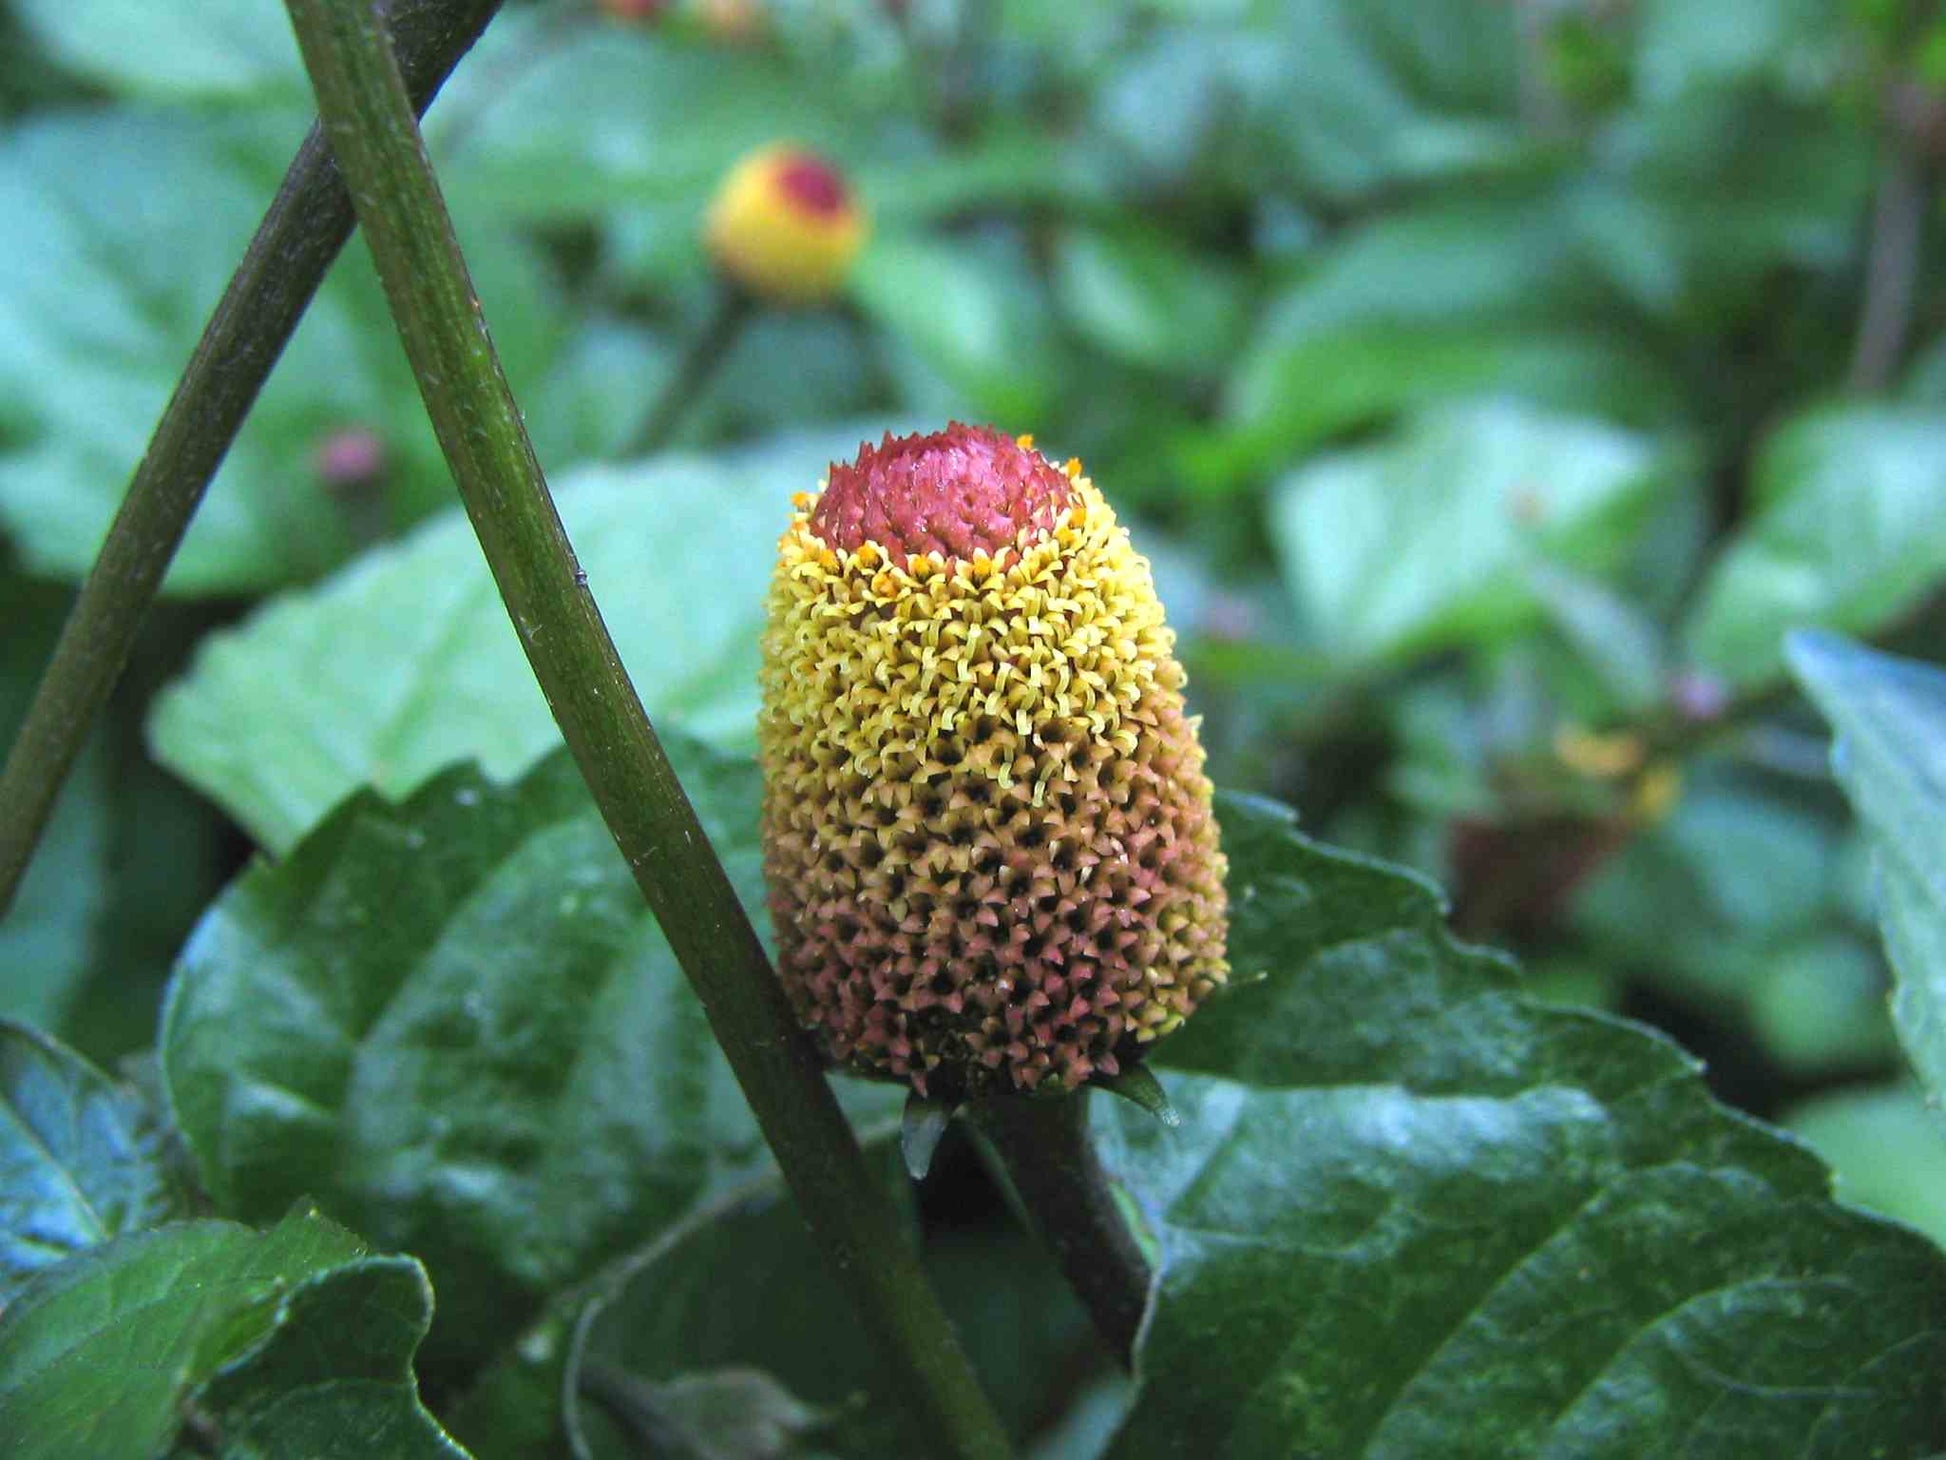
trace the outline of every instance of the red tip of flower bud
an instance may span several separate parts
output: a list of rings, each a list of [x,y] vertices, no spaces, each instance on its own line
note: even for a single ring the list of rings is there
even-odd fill
[[[667,0],[598,0],[601,9],[610,16],[623,20],[654,20],[666,8]]]
[[[806,213],[823,217],[841,216],[851,205],[850,192],[839,173],[819,158],[809,153],[793,151],[785,155],[778,165],[774,180],[779,193]]]
[[[1012,545],[1022,530],[1031,525],[1049,526],[1074,497],[1072,480],[1025,444],[989,427],[971,427],[955,422],[941,432],[897,438],[887,434],[879,446],[864,446],[854,464],[834,465],[809,522],[812,531],[827,544],[851,551],[869,541],[907,556],[936,552],[948,560],[970,560],[977,552],[991,556]]]
[[[386,462],[385,443],[373,432],[360,426],[336,430],[319,441],[314,453],[314,468],[325,486],[332,489],[354,489],[372,484],[384,473]]]

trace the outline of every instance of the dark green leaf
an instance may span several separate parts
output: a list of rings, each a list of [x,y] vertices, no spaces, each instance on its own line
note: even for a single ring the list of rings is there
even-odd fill
[[[332,1268],[297,1284],[279,1304],[275,1328],[259,1347],[216,1374],[195,1399],[195,1413],[217,1431],[219,1460],[273,1460],[296,1456],[318,1460],[467,1460],[464,1453],[420,1404],[411,1361],[433,1318],[433,1294],[422,1267],[409,1257],[375,1257]]]
[[[691,993],[565,751],[508,787],[468,767],[444,773],[397,807],[364,792],[344,804],[279,863],[254,866],[213,908],[184,950],[165,1014],[161,1051],[172,1104],[220,1209],[258,1219],[306,1192],[381,1246],[422,1256],[442,1296],[437,1356],[477,1356],[509,1341],[545,1295],[683,1215],[706,1191],[765,1162],[763,1143]],[[755,769],[665,736],[686,788],[750,906],[760,906]],[[881,1110],[897,1098],[884,1086],[854,1086],[856,1099]]]
[[[1946,684],[1946,671],[1870,651],[1827,634],[1798,634],[1790,642],[1791,667],[1835,730],[1834,770],[1871,837],[1879,920],[1897,979],[1891,1011],[1903,1045],[1934,1101],[1946,1090]]]
[[[180,1213],[181,1201],[165,1162],[160,1131],[139,1098],[48,1037],[11,1022],[0,1024],[0,1309],[33,1274],[72,1255]]]
[[[79,1457],[138,1457],[154,1453],[176,1431],[182,1402],[223,1365],[247,1351],[280,1324],[282,1300],[308,1277],[362,1258],[365,1248],[352,1234],[307,1211],[262,1234],[227,1222],[199,1221],[124,1236],[44,1273],[9,1305],[0,1326],[0,1426],[15,1460],[75,1460]]]
[[[495,776],[514,776],[560,742],[465,516],[454,510],[401,543],[374,551],[320,588],[273,603],[237,630],[211,637],[190,674],[160,699],[151,724],[158,757],[216,800],[273,851],[284,851],[334,804],[363,784],[401,796],[447,763],[475,757]],[[781,438],[762,449],[571,473],[556,483],[561,515],[635,684],[658,724],[670,723],[730,744],[748,744],[754,723],[758,642],[776,535],[788,520],[791,494],[814,488],[831,460],[851,455],[872,429],[862,424]]]
[[[765,1182],[640,1254],[590,1308],[578,1336],[572,1369],[661,1386],[739,1371],[759,1372],[825,1420],[809,1449],[849,1457],[910,1455],[915,1451],[899,1429],[899,1406],[882,1388],[881,1368],[856,1325],[841,1318],[847,1302],[796,1213],[773,1182]],[[1017,1436],[1058,1412],[1076,1381],[1105,1363],[1084,1317],[1044,1251],[1020,1228],[988,1222],[929,1233],[924,1251],[928,1274],[983,1380]],[[584,1383],[571,1421],[581,1452],[604,1457],[632,1455]],[[899,1170],[888,1140],[872,1148],[890,1177]]]
[[[1301,839],[1280,807],[1230,798],[1221,806],[1233,888],[1235,985],[1156,1051],[1185,1124],[1173,1133],[1117,1106],[1100,1106],[1109,1156],[1133,1187],[1162,1247],[1159,1287],[1137,1365],[1144,1384],[1116,1455],[1379,1455],[1916,1454],[1930,1450],[1946,1417],[1927,1375],[1946,1352],[1946,1258],[1920,1238],[1832,1205],[1823,1168],[1798,1146],[1712,1102],[1689,1059],[1662,1038],[1620,1020],[1529,1003],[1504,961],[1451,940],[1433,889],[1405,874]]]
[[[1558,417],[1503,403],[1450,410],[1422,419],[1393,443],[1318,459],[1284,480],[1272,505],[1273,535],[1311,638],[1340,662],[1357,663],[1500,636],[1532,623],[1539,609],[1525,572],[1541,563],[1599,573],[1621,561],[1646,514],[1672,483],[1669,458],[1648,439],[1596,422]]]

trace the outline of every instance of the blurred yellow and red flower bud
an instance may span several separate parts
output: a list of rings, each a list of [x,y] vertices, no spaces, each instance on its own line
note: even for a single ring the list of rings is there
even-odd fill
[[[869,231],[864,210],[844,177],[830,163],[802,148],[780,144],[762,149],[744,158],[728,175],[711,204],[706,224],[707,247],[719,271],[735,285],[768,302],[790,305],[816,304],[827,300],[840,291]]]
[[[759,737],[765,778],[763,844],[782,975],[799,1014],[837,1060],[946,1100],[1115,1075],[1153,1039],[1172,1030],[1227,976],[1225,871],[1196,722],[1184,713],[1183,678],[1146,563],[1076,460],[1056,468],[1021,439],[959,425],[864,448],[855,463],[833,467],[822,493],[804,496],[781,542],[765,640]]]

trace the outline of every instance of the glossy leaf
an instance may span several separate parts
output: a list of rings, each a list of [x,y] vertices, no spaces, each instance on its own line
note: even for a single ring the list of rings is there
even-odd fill
[[[297,1285],[279,1304],[276,1327],[257,1348],[220,1371],[196,1397],[195,1409],[218,1432],[220,1460],[264,1460],[301,1455],[307,1460],[466,1460],[466,1454],[420,1404],[411,1361],[431,1322],[434,1296],[423,1269],[410,1257],[374,1257],[327,1270]]]
[[[1450,410],[1418,421],[1393,443],[1316,459],[1284,480],[1271,504],[1274,542],[1311,637],[1341,662],[1362,663],[1463,642],[1484,642],[1533,622],[1540,611],[1528,571],[1543,564],[1598,573],[1623,559],[1646,514],[1672,483],[1670,461],[1650,440],[1597,422],[1548,415],[1506,403]]]
[[[619,1459],[639,1452],[624,1439],[631,1427],[617,1428],[610,1395],[617,1377],[648,1389],[648,1431],[698,1413],[657,1415],[671,1388],[719,1392],[728,1376],[761,1374],[772,1401],[789,1395],[792,1410],[811,1432],[801,1443],[807,1453],[863,1457],[911,1455],[914,1445],[900,1427],[900,1405],[883,1388],[881,1368],[856,1325],[831,1320],[846,1302],[797,1214],[774,1182],[765,1182],[708,1213],[625,1265],[586,1312],[575,1339],[571,1369],[584,1377],[569,1420],[579,1455]],[[1077,1303],[1069,1296],[1049,1257],[1021,1227],[989,1224],[930,1234],[923,1250],[929,1276],[984,1383],[1017,1437],[1046,1422],[1049,1397],[1064,1397],[1061,1375],[1083,1376],[1106,1363]],[[889,1136],[868,1148],[899,1189],[905,1185]],[[690,1439],[722,1442],[736,1432],[718,1420]],[[725,1453],[697,1444],[695,1453]]]
[[[184,949],[165,1014],[161,1050],[172,1105],[220,1209],[258,1219],[305,1193],[379,1244],[423,1257],[442,1296],[437,1357],[476,1357],[507,1341],[547,1294],[683,1215],[711,1188],[765,1163],[763,1143],[695,1000],[565,751],[511,785],[496,785],[471,766],[445,772],[396,807],[364,792],[345,803],[279,863],[254,866],[216,904]],[[754,768],[665,737],[691,798],[750,906],[760,904]],[[897,1109],[890,1087],[857,1087],[858,1102]]]
[[[1902,1042],[1927,1091],[1937,1101],[1946,1091],[1946,671],[1864,649],[1829,634],[1800,634],[1790,640],[1791,667],[1835,730],[1834,770],[1870,836],[1879,922],[1897,979],[1891,1011]]]
[[[1793,419],[1762,446],[1753,467],[1753,513],[1712,569],[1686,633],[1691,651],[1706,668],[1734,684],[1755,685],[1776,677],[1783,669],[1783,635],[1792,628],[1821,627],[1862,634],[1883,627],[1914,607],[1946,579],[1946,423],[1935,411],[1885,406],[1833,407]]]
[[[16,1460],[74,1460],[78,1456],[144,1456],[156,1452],[177,1429],[183,1400],[227,1362],[246,1353],[282,1322],[281,1302],[309,1277],[360,1259],[365,1249],[354,1235],[308,1211],[261,1234],[225,1221],[196,1221],[130,1234],[46,1272],[9,1304],[0,1331],[0,1427]]]
[[[51,1039],[19,1024],[0,1023],[0,1309],[34,1274],[66,1258],[181,1213],[181,1199],[165,1161],[160,1131],[139,1098]]]
[[[559,744],[559,736],[464,516],[455,509],[402,542],[373,551],[319,588],[273,602],[236,630],[210,637],[189,675],[161,697],[151,729],[158,758],[215,799],[272,851],[286,850],[334,804],[363,784],[400,796],[452,761],[474,758],[496,777],[517,774]],[[631,676],[656,723],[683,727],[719,742],[747,745],[753,733],[759,635],[776,534],[788,519],[791,494],[816,487],[831,460],[853,453],[869,425],[781,438],[766,449],[566,473],[555,482],[561,515]]]
[[[1278,806],[1229,798],[1220,808],[1233,872],[1235,985],[1156,1052],[1184,1125],[1175,1132],[1109,1104],[1101,1133],[1162,1246],[1158,1287],[1137,1363],[1143,1389],[1113,1451],[1116,1456],[1318,1454],[1491,1456],[1924,1452],[1945,1417],[1927,1376],[1946,1352],[1946,1258],[1922,1239],[1833,1205],[1822,1166],[1798,1145],[1714,1103],[1685,1055],[1639,1025],[1529,1003],[1505,961],[1451,940],[1433,889],[1404,873],[1306,841]]]

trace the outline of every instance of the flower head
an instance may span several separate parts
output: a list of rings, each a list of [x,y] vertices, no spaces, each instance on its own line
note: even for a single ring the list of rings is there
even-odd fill
[[[829,163],[802,148],[781,145],[762,149],[742,159],[726,178],[711,205],[706,224],[707,245],[717,266],[733,283],[770,302],[811,305],[832,297],[842,286],[869,230],[864,212],[843,176]]]
[[[1145,561],[1077,461],[1057,469],[1021,439],[956,424],[941,432],[885,441],[832,472],[823,493],[804,497],[781,542],[765,642],[760,743],[765,774],[764,847],[782,976],[800,1014],[836,1059],[947,1099],[1114,1074],[1148,1042],[1174,1028],[1226,975],[1224,869],[1195,722],[1184,715],[1182,674]]]

